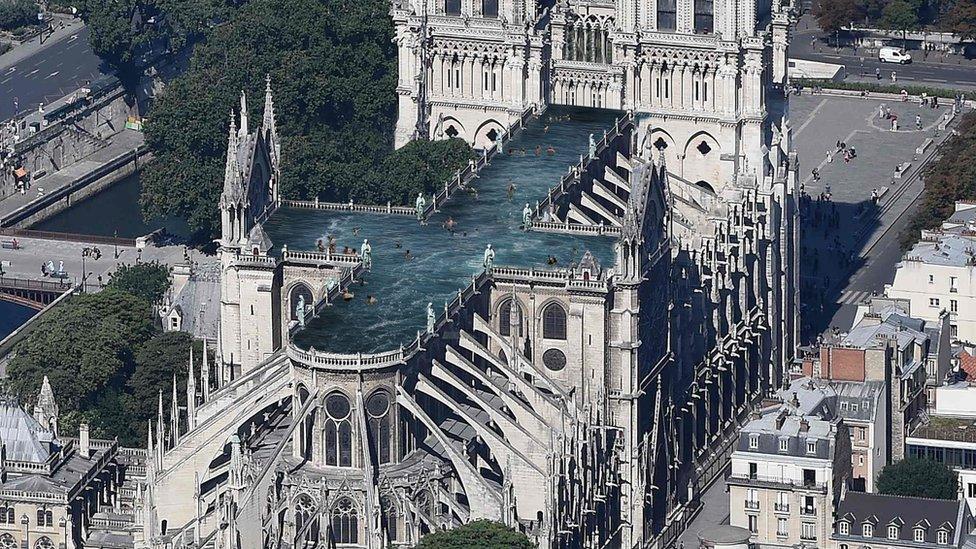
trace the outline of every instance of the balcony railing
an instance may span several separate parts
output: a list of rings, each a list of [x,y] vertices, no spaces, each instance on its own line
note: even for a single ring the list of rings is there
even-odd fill
[[[817,537],[815,533],[801,533],[800,538],[801,540],[810,541],[814,541],[818,538]]]
[[[800,510],[800,515],[807,516],[815,516],[817,515],[816,508],[812,507],[801,507]]]
[[[744,503],[746,509],[758,510],[760,505],[759,501],[745,500]]]
[[[790,510],[790,505],[787,503],[774,503],[774,511],[788,513]]]

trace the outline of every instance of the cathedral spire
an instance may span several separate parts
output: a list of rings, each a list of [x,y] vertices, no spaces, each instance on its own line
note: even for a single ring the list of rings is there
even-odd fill
[[[201,369],[201,394],[203,403],[207,402],[209,398],[210,382],[210,370],[207,343],[206,338],[203,341],[203,361]]]
[[[239,138],[242,140],[246,138],[249,132],[248,127],[248,112],[245,92],[242,89],[240,99],[240,119]]]
[[[266,77],[265,99],[262,126],[262,131],[272,139],[277,142],[276,123],[274,109],[270,73]]]
[[[238,181],[240,172],[237,156],[239,140],[237,127],[234,113],[231,110],[230,117],[230,124],[228,138],[227,153],[225,167],[224,194],[223,198],[231,200],[237,197],[240,185]]]
[[[58,420],[59,410],[48,377],[45,375],[42,382],[42,386],[40,390],[34,410],[34,418],[46,429],[50,430],[57,439],[58,435]]]
[[[164,436],[165,428],[163,410],[163,393],[162,389],[159,389],[158,396],[158,407],[156,441],[157,459],[160,464],[162,462],[162,458],[165,448],[165,440]]]
[[[187,431],[192,430],[195,426],[196,391],[196,387],[194,365],[194,357],[193,346],[191,343],[190,350],[190,355],[186,393],[187,417]]]
[[[171,447],[177,446],[179,439],[179,409],[177,383],[177,378],[175,370],[173,374],[172,387],[171,414],[170,421],[170,429]]]

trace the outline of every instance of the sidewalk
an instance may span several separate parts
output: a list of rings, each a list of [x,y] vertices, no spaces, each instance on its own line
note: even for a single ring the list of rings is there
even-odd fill
[[[35,37],[26,42],[16,46],[11,50],[0,56],[0,71],[5,70],[19,62],[30,57],[47,48],[66,39],[72,35],[88,29],[80,18],[56,15],[52,22],[55,26],[55,33],[42,33],[43,39],[43,44],[39,37]],[[65,24],[65,28],[58,28],[61,21]]]
[[[0,201],[0,220],[19,209],[40,198],[39,192],[43,188],[43,195],[47,196],[93,172],[109,162],[136,149],[144,144],[144,135],[140,132],[132,130],[125,130],[110,138],[111,143],[106,147],[97,151],[89,156],[56,172],[52,173],[33,182],[32,186],[25,194],[15,193]]]

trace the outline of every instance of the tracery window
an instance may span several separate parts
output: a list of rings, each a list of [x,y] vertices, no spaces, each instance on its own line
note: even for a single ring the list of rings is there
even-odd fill
[[[543,337],[547,339],[552,339],[567,340],[567,316],[566,311],[559,303],[551,303],[544,308],[542,316],[543,324]]]
[[[295,506],[295,527],[296,537],[304,534],[303,530],[310,521],[311,521],[314,510],[314,505],[311,499],[305,495],[301,495],[296,499]]]
[[[351,409],[349,401],[343,394],[337,392],[328,395],[325,401],[325,408],[327,416],[324,428],[324,444],[326,465],[344,467],[352,467],[352,429],[350,415]]]
[[[398,523],[398,512],[395,504],[389,496],[384,496],[380,498],[382,521],[387,541],[392,542],[397,541]]]
[[[16,523],[15,516],[15,512],[13,507],[8,507],[6,510],[7,519],[7,523],[11,524],[15,524]]]
[[[332,511],[332,527],[333,541],[337,543],[358,543],[358,518],[356,510],[351,499],[344,497],[337,502]]]
[[[370,432],[372,436],[372,450],[376,456],[379,464],[389,463],[391,459],[391,437],[392,439],[390,395],[384,391],[376,391],[367,399],[365,404]]]
[[[0,549],[18,549],[18,545],[16,540],[10,533],[5,533],[0,536]]]
[[[44,527],[53,527],[53,514],[51,510],[37,509],[37,526]]]
[[[506,298],[499,307],[499,333],[503,336],[508,336],[512,335],[511,330],[511,316],[513,299],[511,298]],[[516,335],[522,336],[522,311],[520,306],[516,303],[515,307],[516,315],[515,321],[517,326]]]
[[[55,545],[51,539],[45,536],[43,536],[37,540],[34,545],[34,549],[55,549]]]

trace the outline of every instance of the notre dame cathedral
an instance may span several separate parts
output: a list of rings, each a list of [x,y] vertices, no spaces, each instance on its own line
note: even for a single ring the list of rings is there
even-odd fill
[[[784,368],[794,360],[798,328],[798,162],[778,85],[783,84],[793,5],[744,0],[395,0],[391,10],[399,52],[397,146],[415,139],[464,138],[488,158],[527,115],[558,106],[618,110],[621,118],[587,153],[534,209],[527,203],[523,228],[567,238],[597,234],[613,241],[608,258],[586,253],[570,264],[546,268],[494,263],[494,252],[441,312],[428,307],[428,325],[412,340],[374,352],[340,352],[295,342],[308,319],[335,305],[371,262],[366,246],[351,253],[289,249],[289,242],[273,242],[264,226],[287,201],[279,193],[281,151],[269,82],[261,124],[250,126],[245,105],[231,118],[221,214],[219,335],[191,365],[185,394],[171,397],[172,419],[164,421],[162,396],[158,420],[151,430],[145,487],[139,487],[137,547],[288,548],[292,547],[411,548],[427,533],[487,517],[524,532],[541,547],[668,547],[682,530],[700,492],[725,466],[739,427],[762,398],[782,384]],[[488,165],[475,185],[486,185],[493,167]]]

